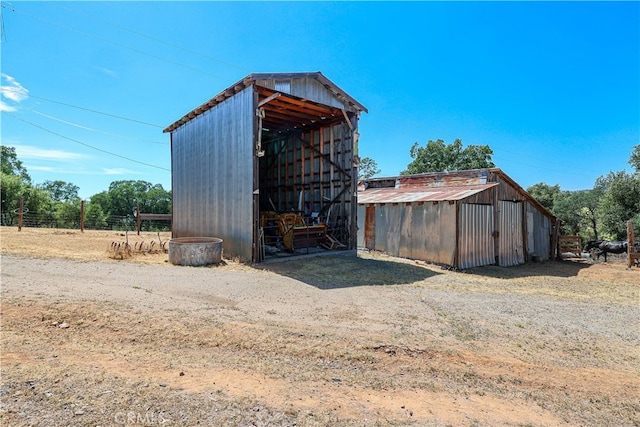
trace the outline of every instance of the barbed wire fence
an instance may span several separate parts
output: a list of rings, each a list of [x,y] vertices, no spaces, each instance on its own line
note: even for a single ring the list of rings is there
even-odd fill
[[[82,207],[77,214],[64,213],[51,211],[43,212],[32,212],[25,208],[19,208],[14,210],[5,210],[0,212],[0,225],[9,227],[16,226],[19,230],[23,227],[40,228],[72,229],[81,231],[88,230],[145,231],[159,232],[171,231],[171,222],[170,215],[162,215],[167,219],[149,219],[147,214],[141,214],[138,207],[135,214],[126,216],[112,215],[103,216],[96,218],[88,217]],[[138,220],[139,215],[142,220]]]

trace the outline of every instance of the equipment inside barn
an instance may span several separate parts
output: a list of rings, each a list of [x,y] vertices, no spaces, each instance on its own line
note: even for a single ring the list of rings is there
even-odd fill
[[[173,237],[214,236],[223,238],[225,254],[253,261],[262,261],[271,247],[281,246],[287,254],[315,248],[355,250],[357,245],[357,211],[358,123],[360,114],[368,110],[319,72],[251,74],[212,98],[166,128],[171,134],[172,159]]]

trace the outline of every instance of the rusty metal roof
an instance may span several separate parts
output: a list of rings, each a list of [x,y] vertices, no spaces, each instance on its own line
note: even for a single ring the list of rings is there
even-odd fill
[[[438,187],[425,187],[419,188],[415,187],[385,188],[378,188],[368,189],[358,192],[358,204],[377,203],[397,203],[454,201],[461,200],[481,192],[498,185],[498,183]]]

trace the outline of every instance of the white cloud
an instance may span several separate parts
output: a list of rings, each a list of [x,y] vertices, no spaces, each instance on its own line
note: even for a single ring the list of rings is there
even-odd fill
[[[109,175],[117,175],[134,174],[138,174],[140,173],[124,168],[103,168],[103,170],[104,174]]]
[[[33,171],[52,172],[57,172],[57,170],[56,169],[52,167],[38,166],[27,165],[27,170],[29,171]]]
[[[13,103],[19,103],[28,98],[29,91],[11,76],[3,73],[1,75],[2,79],[2,83],[0,86],[0,93],[2,97],[0,100],[0,111],[7,112],[16,111],[16,106],[10,104]],[[5,99],[6,99],[12,102],[6,103]]]
[[[47,149],[25,145],[14,145],[18,158],[23,159],[28,159],[51,160],[55,161],[74,160],[91,158],[91,156],[67,151]]]
[[[115,77],[114,78],[118,76],[116,72],[110,69],[103,67],[96,66],[98,67],[93,67],[96,69],[104,74],[105,74],[111,77]]]

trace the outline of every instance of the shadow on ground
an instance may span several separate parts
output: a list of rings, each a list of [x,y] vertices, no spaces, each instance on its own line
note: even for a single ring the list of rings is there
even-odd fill
[[[367,259],[354,256],[324,256],[320,257],[306,258],[260,266],[265,270],[271,271],[278,274],[290,277],[321,289],[332,289],[361,286],[399,285],[413,283],[441,274],[432,270],[403,262],[398,262],[391,260]]]
[[[570,277],[577,276],[580,271],[591,266],[591,262],[577,258],[557,261],[547,261],[540,263],[528,263],[521,265],[510,267],[502,267],[493,265],[473,268],[464,270],[465,273],[481,276],[503,279],[532,277],[539,276]]]

